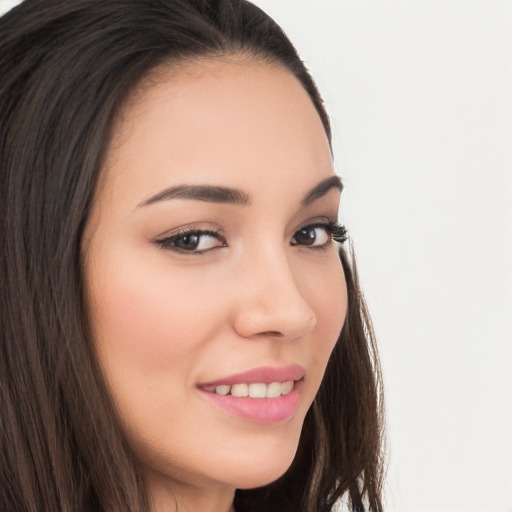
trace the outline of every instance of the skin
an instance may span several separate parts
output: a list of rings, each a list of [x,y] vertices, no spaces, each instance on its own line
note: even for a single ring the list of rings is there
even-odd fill
[[[335,245],[322,227],[315,229],[315,246],[296,244],[295,234],[302,226],[338,218],[339,189],[334,188],[306,206],[301,203],[305,195],[321,181],[334,175],[329,145],[317,112],[301,84],[287,71],[272,64],[246,59],[225,59],[194,61],[171,69],[162,69],[142,83],[121,113],[108,154],[85,234],[85,279],[96,352],[117,406],[128,439],[146,479],[154,511],[222,511],[231,511],[235,489],[262,486],[280,477],[293,461],[305,415],[321,382],[329,356],[341,330],[347,307],[345,280]],[[202,397],[197,385],[257,367],[299,364],[306,370],[297,411],[292,417],[276,424],[256,423],[214,406]],[[238,189],[249,197],[246,205],[177,198],[144,203],[167,188],[183,184],[223,186]],[[202,230],[221,230],[222,238],[202,237],[200,253],[177,250],[175,246],[162,247],[156,242],[190,225]]]

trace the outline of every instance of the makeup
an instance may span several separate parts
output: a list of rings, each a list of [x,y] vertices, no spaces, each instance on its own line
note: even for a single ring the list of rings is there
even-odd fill
[[[219,380],[198,386],[201,395],[211,403],[227,412],[252,422],[272,424],[284,422],[292,417],[296,412],[300,404],[300,392],[305,374],[305,370],[300,365],[291,365],[283,367],[261,367],[246,372],[228,376]]]
[[[187,493],[198,488],[208,496],[220,489],[261,487],[279,478],[293,462],[307,413],[313,401],[346,316],[347,294],[342,265],[335,245],[344,239],[344,231],[337,221],[341,182],[335,175],[329,146],[321,120],[306,91],[291,73],[266,63],[214,61],[185,66],[144,83],[139,97],[127,106],[115,129],[104,166],[106,175],[94,201],[87,229],[88,243],[84,274],[95,351],[121,419],[128,442],[151,487],[159,488],[163,480]],[[191,505],[189,510],[205,510]]]

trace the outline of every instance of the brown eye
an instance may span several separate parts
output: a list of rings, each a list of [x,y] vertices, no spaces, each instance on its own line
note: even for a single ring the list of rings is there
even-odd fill
[[[319,246],[323,246],[327,244],[332,237],[328,231],[329,227],[324,225],[312,225],[310,226],[306,226],[298,230],[294,235],[292,241],[292,245]]]
[[[177,237],[174,241],[174,246],[184,250],[196,250],[201,240],[201,235],[194,233],[190,234],[184,235]]]
[[[207,231],[195,231],[191,232],[186,232],[179,234],[179,233],[160,240],[156,240],[157,245],[165,249],[183,252],[188,252],[192,254],[196,253],[200,253],[219,247],[225,246],[225,242],[218,233]]]

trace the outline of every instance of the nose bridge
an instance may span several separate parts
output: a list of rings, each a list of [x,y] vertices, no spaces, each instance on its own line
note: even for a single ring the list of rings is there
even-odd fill
[[[264,334],[290,338],[297,338],[313,329],[316,324],[316,316],[307,296],[301,289],[285,249],[270,244],[260,248],[244,259],[241,298],[237,306],[235,328],[240,335],[247,337]]]

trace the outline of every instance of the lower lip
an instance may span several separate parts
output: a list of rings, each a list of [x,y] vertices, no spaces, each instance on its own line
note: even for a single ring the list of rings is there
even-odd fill
[[[223,396],[201,390],[201,394],[211,403],[228,412],[247,420],[258,423],[267,424],[272,424],[285,422],[294,416],[297,411],[300,404],[300,389],[302,382],[298,380],[290,393],[274,398],[261,398],[237,397],[230,395]]]

